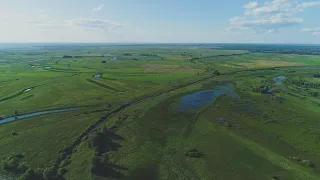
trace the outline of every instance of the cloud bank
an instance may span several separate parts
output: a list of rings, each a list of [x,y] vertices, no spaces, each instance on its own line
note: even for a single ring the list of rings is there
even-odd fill
[[[300,30],[303,32],[308,32],[313,34],[314,35],[320,35],[320,27],[315,27],[317,28],[304,28]]]
[[[310,2],[304,2],[300,4],[294,0],[274,0],[259,4],[257,1],[247,3],[243,6],[244,10],[244,16],[230,18],[229,21],[230,26],[227,30],[250,30],[256,33],[269,33],[276,32],[282,28],[295,26],[299,25],[303,22],[303,18],[299,17],[298,13],[303,11],[306,8],[312,7],[320,5],[320,1]]]

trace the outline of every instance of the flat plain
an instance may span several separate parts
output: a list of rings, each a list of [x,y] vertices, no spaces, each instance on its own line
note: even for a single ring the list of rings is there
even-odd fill
[[[263,45],[159,44],[137,45],[71,44],[24,45],[0,49],[0,118],[5,119],[11,117],[17,117],[13,121],[1,124],[0,119],[0,160],[2,167],[0,178],[9,179],[92,179],[96,180],[111,179],[205,179],[228,180],[235,179],[284,180],[320,180],[320,123],[320,46]],[[55,110],[65,110],[71,108],[78,108],[72,111],[44,114],[26,118],[17,118],[31,113]]]

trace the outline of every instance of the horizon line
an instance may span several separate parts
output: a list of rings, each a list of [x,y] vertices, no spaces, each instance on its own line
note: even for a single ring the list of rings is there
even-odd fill
[[[124,44],[255,44],[274,45],[320,45],[320,43],[273,43],[255,42],[0,42],[0,44],[121,44],[119,45]]]

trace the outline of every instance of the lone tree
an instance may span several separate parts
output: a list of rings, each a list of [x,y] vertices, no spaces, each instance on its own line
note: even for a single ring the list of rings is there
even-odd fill
[[[52,167],[45,169],[43,173],[43,178],[46,180],[58,179],[57,169],[55,167]]]

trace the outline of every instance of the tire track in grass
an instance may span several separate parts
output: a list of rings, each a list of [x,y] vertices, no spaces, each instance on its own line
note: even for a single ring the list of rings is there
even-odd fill
[[[253,141],[239,136],[235,134],[224,129],[225,132],[234,139],[239,142],[245,145],[253,152],[269,161],[273,164],[286,170],[294,174],[295,179],[298,180],[318,180],[319,178],[312,170],[311,168],[304,167],[293,162],[292,162],[286,158],[272,151],[265,148],[259,144]]]
[[[17,93],[7,97],[0,99],[0,102],[6,101],[17,97],[23,95],[21,94],[27,93],[27,90],[30,89],[30,90],[40,86],[42,85],[36,85],[38,86],[33,86],[23,90]]]
[[[107,89],[114,91],[119,91],[119,90],[112,87],[104,84],[100,82],[95,81],[90,79],[87,79],[87,81],[93,84],[101,87]]]
[[[53,82],[49,82],[42,84],[36,85],[25,89],[19,92],[7,97],[0,99],[0,102],[6,101],[12,99],[13,99],[20,96],[25,93],[27,93],[27,90],[30,89],[34,89],[38,87],[47,85],[48,84],[54,83],[55,80],[56,82],[56,80],[65,78],[72,77],[76,75],[79,75],[77,74],[73,74],[73,75],[65,77],[59,77],[54,79]]]

